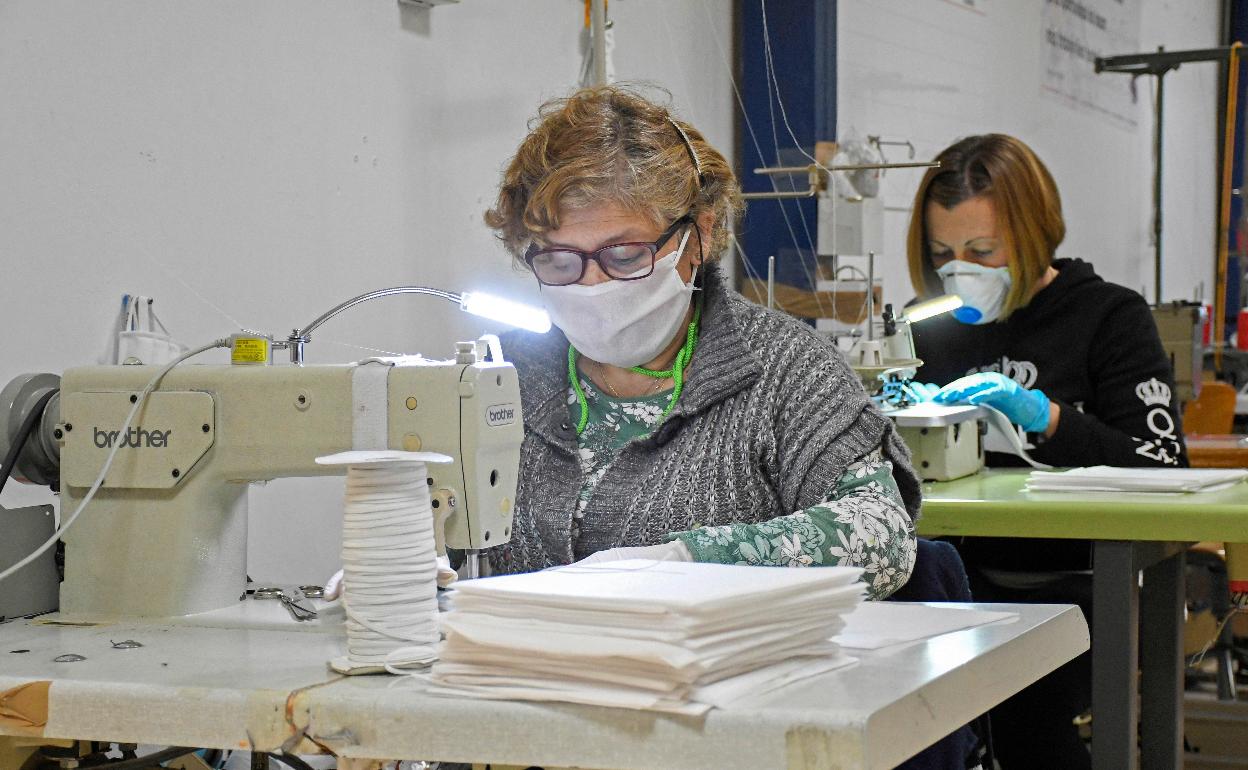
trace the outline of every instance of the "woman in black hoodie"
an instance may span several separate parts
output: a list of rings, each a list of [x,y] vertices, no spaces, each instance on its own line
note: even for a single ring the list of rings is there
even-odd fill
[[[914,327],[917,354],[925,362],[920,374],[941,388],[934,399],[946,403],[983,403],[999,409],[1026,433],[1034,459],[1056,466],[1182,466],[1187,465],[1173,391],[1173,373],[1146,302],[1137,292],[1102,280],[1087,261],[1053,258],[1065,234],[1058,191],[1049,172],[1028,146],[1011,136],[992,134],[965,138],[939,154],[940,167],[927,171],[916,196],[907,247],[911,280],[921,299],[957,293],[966,303],[951,317],[934,318]],[[964,538],[956,544],[966,562],[976,600],[1078,603],[1091,621],[1091,545],[1088,541]],[[1086,653],[993,711],[994,741],[1004,769],[1039,767],[1088,768],[1092,765],[1071,720],[1090,706],[1090,660]],[[989,454],[989,465],[1021,465],[1015,456]]]

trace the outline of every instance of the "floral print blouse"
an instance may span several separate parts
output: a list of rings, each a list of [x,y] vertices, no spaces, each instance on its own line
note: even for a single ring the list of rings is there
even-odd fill
[[[892,475],[892,466],[878,449],[852,463],[821,504],[757,524],[737,524],[701,528],[669,534],[669,539],[681,539],[697,561],[732,564],[794,567],[839,565],[863,567],[869,598],[883,599],[906,583],[916,558],[916,542],[913,526]],[[589,420],[578,441],[583,481],[574,518],[581,519],[596,486],[622,447],[631,440],[649,434],[662,418],[672,391],[631,398],[615,398],[601,392],[583,376],[580,380],[587,400]],[[575,393],[569,387],[569,410],[574,420],[581,416]]]

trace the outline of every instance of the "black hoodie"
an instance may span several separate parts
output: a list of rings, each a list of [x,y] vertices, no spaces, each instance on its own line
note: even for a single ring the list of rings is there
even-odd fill
[[[973,372],[1000,371],[1027,388],[1039,389],[1060,406],[1059,424],[1052,438],[1029,437],[1037,447],[1029,453],[1038,461],[1061,467],[1103,465],[1120,466],[1187,466],[1174,392],[1173,372],[1146,301],[1136,292],[1100,279],[1089,263],[1075,259],[1054,260],[1058,276],[1004,322],[968,326],[947,315],[920,322],[913,326],[917,356],[925,362],[918,372],[919,380],[943,385]],[[989,465],[1022,465],[1019,457],[991,454]]]
[[[1090,264],[1073,258],[1053,261],[1059,275],[1005,321],[979,325],[966,325],[947,315],[919,322],[913,326],[917,356],[925,362],[918,372],[920,380],[942,385],[976,371],[1002,372],[1026,387],[1038,389],[1061,407],[1058,427],[1051,438],[1028,435],[1035,448],[1028,453],[1040,462],[1060,467],[1106,465],[1123,467],[1188,465],[1173,394],[1173,372],[1146,301],[1136,292],[1100,279]],[[1085,540],[964,538],[958,547],[967,565],[1015,571],[1085,570],[1091,567],[1091,544]],[[989,466],[1020,466],[1023,460],[1012,455],[989,453]]]

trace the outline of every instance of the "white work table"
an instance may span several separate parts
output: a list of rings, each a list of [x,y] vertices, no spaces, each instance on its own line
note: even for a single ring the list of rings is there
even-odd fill
[[[898,763],[1089,648],[1087,624],[1075,607],[1052,605],[961,605],[1015,611],[1019,619],[966,629],[905,647],[854,653],[859,664],[696,718],[596,707],[445,698],[428,695],[420,678],[387,676],[339,677],[324,662],[345,652],[343,632],[274,619],[269,628],[216,628],[164,623],[123,623],[90,627],[60,626],[26,620],[0,624],[0,699],[31,682],[49,682],[45,725],[23,725],[0,710],[0,734],[102,740],[147,744],[315,752],[318,747],[349,758],[428,759],[592,768],[684,767],[888,768]],[[86,657],[81,662],[57,663],[53,659],[68,652]],[[111,642],[140,641],[141,648],[116,649]]]

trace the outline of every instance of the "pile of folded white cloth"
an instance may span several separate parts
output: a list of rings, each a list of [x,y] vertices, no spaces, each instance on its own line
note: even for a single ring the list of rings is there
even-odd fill
[[[697,715],[747,694],[756,696],[852,663],[831,640],[844,626],[843,618],[862,602],[861,569],[844,567],[786,568],[632,560],[563,567],[540,572],[475,580],[457,584],[451,611],[443,616],[444,643],[432,672],[432,693],[510,700],[560,701]]]
[[[1125,468],[1105,466],[1093,466],[1058,472],[1033,471],[1027,479],[1026,488],[1032,492],[1095,492],[1190,493],[1223,489],[1248,478],[1248,470],[1234,469],[1217,469]]]

